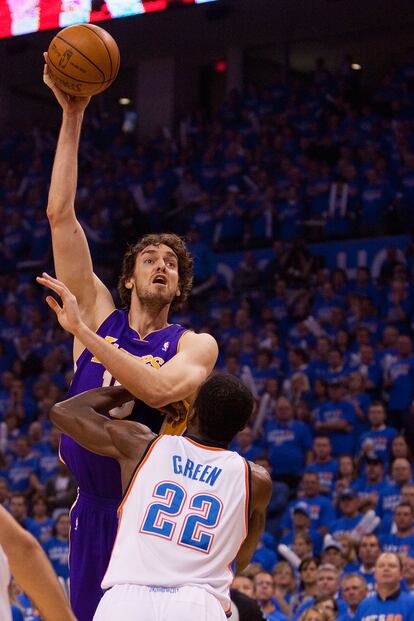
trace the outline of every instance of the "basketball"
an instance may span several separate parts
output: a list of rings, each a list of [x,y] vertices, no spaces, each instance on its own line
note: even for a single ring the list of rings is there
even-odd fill
[[[112,36],[102,28],[91,24],[78,24],[63,29],[53,38],[48,48],[47,63],[50,77],[61,90],[70,95],[85,96],[95,95],[107,89],[116,78],[120,64],[120,55],[118,47]]]

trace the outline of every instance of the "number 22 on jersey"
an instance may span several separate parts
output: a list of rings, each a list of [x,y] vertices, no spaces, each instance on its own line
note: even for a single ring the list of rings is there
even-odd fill
[[[221,500],[210,494],[200,493],[195,495],[187,502],[187,492],[178,484],[168,481],[163,481],[156,485],[153,492],[153,497],[163,502],[154,502],[149,505],[146,511],[140,530],[143,534],[161,537],[167,540],[174,541],[178,545],[190,548],[208,554],[214,539],[214,530],[219,523],[223,507]],[[180,532],[176,534],[177,519],[184,512],[184,519]]]

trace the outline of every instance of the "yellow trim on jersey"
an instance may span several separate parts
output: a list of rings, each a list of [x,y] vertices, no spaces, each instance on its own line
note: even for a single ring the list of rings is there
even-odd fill
[[[77,495],[75,500],[73,504],[71,506],[69,510],[70,525],[69,530],[69,539],[68,558],[68,565],[70,570],[70,566],[71,546],[71,515],[78,501],[80,496],[80,491],[78,486],[77,493]],[[69,582],[69,597],[70,595],[70,580]]]
[[[141,337],[140,333],[130,324],[130,315],[128,311],[128,325],[130,329],[136,333],[141,341],[145,341],[147,337],[154,333],[164,330],[166,328],[177,324],[170,324],[168,323],[163,327],[159,329],[148,332],[145,336],[146,337]]]

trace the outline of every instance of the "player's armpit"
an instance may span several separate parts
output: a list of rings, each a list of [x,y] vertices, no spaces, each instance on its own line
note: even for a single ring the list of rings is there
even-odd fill
[[[148,428],[131,421],[112,421],[121,425],[116,435],[117,443],[114,443],[112,427],[107,417],[101,414],[132,399],[130,393],[121,386],[113,387],[93,389],[80,394],[54,405],[50,414],[51,421],[60,429],[85,448],[100,455],[122,460],[129,456],[125,453],[132,444],[128,441],[130,435],[136,438],[141,434],[148,443]]]
[[[265,469],[250,462],[251,470],[251,511],[249,521],[249,528],[248,533],[236,557],[236,572],[242,571],[249,563],[265,527],[266,515],[266,510],[271,498],[272,488],[272,482],[270,476]]]
[[[122,420],[118,421],[114,420],[107,420],[106,425],[106,429],[111,437],[113,444],[123,458],[136,461],[140,459],[150,441],[157,436],[146,426],[136,422]]]

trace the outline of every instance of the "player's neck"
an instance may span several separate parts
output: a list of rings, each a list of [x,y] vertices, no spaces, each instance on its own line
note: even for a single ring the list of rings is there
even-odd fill
[[[169,325],[168,320],[169,304],[162,307],[143,304],[138,301],[136,301],[131,304],[129,311],[129,325],[134,330],[143,338],[152,332],[163,329]]]
[[[229,444],[228,442],[220,441],[210,437],[204,433],[200,432],[196,421],[190,421],[186,431],[185,435],[193,439],[199,443],[208,446],[214,446],[224,448],[228,448]]]

